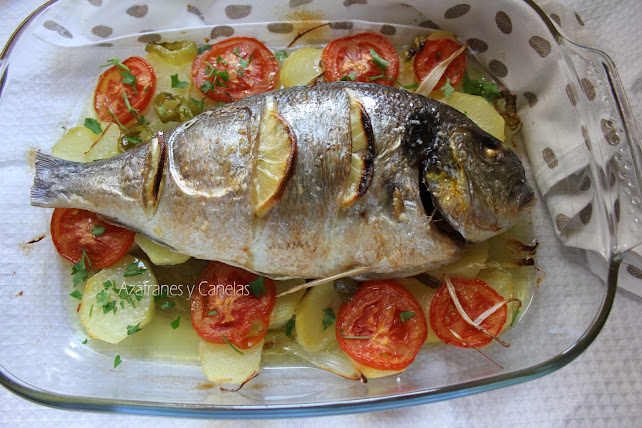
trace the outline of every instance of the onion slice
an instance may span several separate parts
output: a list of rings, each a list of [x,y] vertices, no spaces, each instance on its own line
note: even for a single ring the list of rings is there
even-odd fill
[[[502,366],[487,355],[478,348],[476,347],[471,347],[487,359],[496,365],[501,369],[503,369],[503,366]],[[464,343],[467,343],[460,335],[450,328],[449,330],[456,338]]]
[[[421,82],[419,86],[415,91],[415,93],[423,95],[427,97],[437,84],[451,62],[461,54],[465,51],[469,43],[467,41],[461,48],[452,54],[445,60],[437,65]]]
[[[465,311],[460,303],[458,298],[454,287],[448,275],[444,275],[444,280],[450,295],[456,308],[464,320],[470,325],[487,335],[494,339],[502,345],[506,347],[510,347],[510,344],[501,340],[497,337],[471,319]],[[508,303],[507,301],[503,301],[502,304]],[[496,310],[499,306],[495,308],[496,305],[492,307]],[[485,319],[490,313],[483,318]],[[484,315],[487,311],[486,312],[480,315]]]
[[[362,266],[324,278],[318,279],[299,285],[277,295],[275,297],[280,297],[288,294],[293,293],[302,289],[306,289],[327,282],[332,281],[350,276],[358,275],[366,272],[369,268],[365,266]]]

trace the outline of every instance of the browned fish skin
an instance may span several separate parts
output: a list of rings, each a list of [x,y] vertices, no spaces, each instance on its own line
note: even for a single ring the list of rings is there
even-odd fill
[[[95,211],[180,252],[200,258],[227,262],[272,277],[324,277],[361,266],[369,267],[366,276],[407,276],[454,260],[460,252],[459,244],[433,225],[432,212],[425,213],[419,190],[427,159],[442,156],[442,164],[454,170],[461,161],[452,147],[460,131],[472,138],[488,137],[463,115],[426,97],[378,85],[344,82],[305,87],[296,87],[248,98],[200,115],[142,146],[114,158],[89,164],[77,164],[39,155],[31,204],[49,207],[76,207]],[[256,167],[258,132],[266,103],[275,104],[277,112],[295,132],[298,149],[294,171],[279,201],[263,216],[256,216],[251,207],[251,190]],[[351,146],[349,99],[358,99],[365,111],[374,137],[373,176],[365,193],[348,206],[341,208],[341,192],[350,170]],[[490,209],[494,213],[490,227],[475,219],[474,225],[464,224],[460,213],[451,214],[441,191],[434,202],[453,226],[476,235],[479,228],[497,233],[515,221],[516,205],[499,199],[493,204],[510,206],[510,211],[487,202],[455,204],[454,209],[470,207],[479,212]],[[502,161],[492,164],[500,176],[507,170],[507,189],[498,189],[502,197],[533,199],[520,194],[529,192],[518,157],[506,153]],[[488,218],[486,212],[471,217]]]

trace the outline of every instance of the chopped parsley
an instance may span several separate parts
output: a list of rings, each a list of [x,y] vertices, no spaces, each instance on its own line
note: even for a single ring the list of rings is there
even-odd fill
[[[218,65],[220,64],[227,65],[227,61],[224,59],[219,55],[216,59],[216,64]]]
[[[132,335],[137,332],[141,330],[140,325],[140,323],[139,323],[134,326],[128,325],[127,328],[127,335]]]
[[[134,117],[139,124],[144,126],[148,124],[146,120],[143,115],[141,115],[139,111],[131,106],[129,99],[126,93],[124,91],[122,94],[127,108],[128,110]]]
[[[103,132],[100,122],[99,122],[95,119],[87,117],[84,122],[84,127],[85,127],[94,133],[94,134],[99,135]]]
[[[170,325],[174,330],[178,328],[180,324],[180,316],[179,314],[178,318],[171,322],[170,321]]]
[[[235,351],[241,355],[244,355],[244,353],[237,348],[227,339],[225,335],[222,336],[222,337],[225,342]]]
[[[141,274],[147,270],[146,267],[139,262],[133,262],[127,266],[123,275],[124,277],[128,277],[140,275]]]
[[[116,368],[122,363],[122,360],[120,356],[121,355],[117,355],[114,360],[114,364],[113,368],[115,369]]]
[[[106,230],[106,229],[104,226],[96,225],[92,227],[91,233],[92,235],[98,237],[102,236]]]
[[[368,77],[369,80],[373,81],[383,79],[391,80],[400,86],[408,90],[418,88],[418,83],[416,82],[410,85],[405,85],[401,84],[398,80],[392,77],[385,74],[389,62],[380,57],[378,53],[374,49],[370,49],[370,53],[372,57],[372,62],[378,67],[382,74],[376,76]],[[354,78],[350,79],[354,81]],[[340,80],[344,80],[343,78]]]
[[[340,80],[343,81],[354,81],[356,77],[356,74],[353,72],[349,73],[349,74],[342,77],[341,78]]]
[[[286,58],[288,57],[288,53],[284,50],[278,50],[274,55],[275,59],[282,61]]]
[[[225,70],[220,71],[206,60],[205,64],[207,65],[206,72],[206,78],[214,77],[212,81],[207,80],[200,86],[201,92],[206,93],[213,90],[217,87],[228,87],[224,82],[229,82],[229,73]]]
[[[267,293],[264,283],[264,277],[260,275],[257,279],[249,283],[249,287],[250,291],[256,298],[260,298],[262,295],[266,295]]]
[[[291,335],[293,330],[295,326],[296,317],[294,314],[291,319],[286,322],[285,327],[285,333],[288,338],[291,338]]]
[[[199,55],[203,53],[203,52],[207,50],[211,50],[211,46],[210,44],[206,44],[202,46],[199,46],[198,49],[198,53]]]
[[[343,338],[348,339],[369,339],[372,337],[370,336],[355,336],[345,335],[343,329],[340,329],[340,333]]]
[[[322,322],[322,332],[324,331],[333,324],[335,323],[336,319],[336,315],[333,310],[333,309],[328,307],[323,309],[324,314]]]
[[[445,85],[438,89],[443,90],[444,94],[444,95],[447,99],[451,97],[454,91],[454,87],[451,84],[451,80],[446,75],[446,81]]]
[[[74,277],[73,278],[73,283],[74,287],[86,281],[88,277],[88,271],[87,267],[92,268],[90,260],[87,254],[83,248],[81,258],[72,268],[71,273]]]
[[[188,86],[188,82],[184,81],[182,81],[178,78],[178,74],[174,74],[172,75],[171,76],[171,87],[174,88],[184,88]]]
[[[520,310],[520,306],[518,306],[515,310],[513,317],[509,326],[512,327],[516,320]]]
[[[91,317],[93,313],[93,311],[94,305],[92,304],[90,308],[89,316]]]
[[[161,309],[166,310],[171,308],[175,306],[175,302],[169,301],[170,300],[166,300],[162,303],[161,308]]]
[[[500,96],[500,92],[498,87],[496,83],[491,81],[480,81],[471,79],[468,74],[465,70],[463,78],[463,91],[468,94],[481,96],[485,99],[491,104],[496,98]]]
[[[371,53],[373,63],[379,68],[383,75],[385,75],[385,72],[389,62],[380,57],[378,53],[373,49],[370,49],[370,55]]]
[[[404,323],[408,320],[415,316],[415,313],[412,311],[405,311],[400,313],[400,318],[402,323]]]
[[[189,101],[195,105],[201,113],[204,109],[204,103],[205,97],[203,98],[199,101],[192,97],[190,97]]]
[[[208,314],[206,315],[210,316],[215,315],[217,314],[217,310],[212,310],[206,313]]]
[[[82,342],[80,343],[84,345],[88,343],[88,339],[86,339],[88,338],[84,339],[85,340]]]
[[[138,95],[138,90],[136,86],[136,77],[128,71],[120,71],[120,73],[123,79],[122,82],[132,87],[134,91],[135,94]]]
[[[106,64],[101,65],[100,68],[106,67],[115,66],[119,69],[124,71],[131,72],[131,70],[126,66],[117,58],[115,58],[107,60]]]
[[[134,144],[135,145],[142,144],[142,140],[141,139],[139,136],[127,136],[123,137],[123,139],[130,143]]]
[[[75,288],[71,294],[70,292],[70,296],[75,298],[79,300],[83,299],[82,298],[82,293],[80,292],[76,289]]]

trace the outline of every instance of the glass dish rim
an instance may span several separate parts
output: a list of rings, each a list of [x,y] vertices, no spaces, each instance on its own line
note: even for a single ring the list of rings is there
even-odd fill
[[[618,272],[622,258],[622,254],[614,253],[608,262],[607,289],[594,322],[572,345],[558,355],[540,363],[520,370],[487,378],[434,389],[379,397],[305,404],[285,405],[226,405],[206,404],[198,405],[134,400],[102,399],[68,395],[50,392],[22,381],[9,372],[0,363],[0,384],[15,394],[38,404],[69,410],[112,412],[146,415],[228,419],[241,418],[246,419],[319,416],[348,414],[391,409],[434,402],[492,390],[535,379],[560,369],[578,357],[595,339],[603,327],[612,307],[617,287]],[[520,0],[534,10],[540,17],[556,41],[564,40],[582,49],[600,54],[606,60],[604,64],[618,109],[624,120],[628,109],[626,95],[622,90],[616,68],[609,56],[601,50],[577,44],[561,34],[545,12],[532,0]],[[6,63],[13,47],[26,27],[38,16],[59,0],[48,0],[26,17],[11,35],[0,53],[0,97],[6,80]],[[627,131],[627,141],[632,141]]]

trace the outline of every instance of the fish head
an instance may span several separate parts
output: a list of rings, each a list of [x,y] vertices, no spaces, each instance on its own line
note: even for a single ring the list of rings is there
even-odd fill
[[[534,193],[526,179],[524,168],[518,156],[499,140],[479,128],[471,122],[464,120],[437,132],[435,148],[428,152],[422,162],[420,171],[421,179],[430,198],[428,204],[432,212],[427,211],[427,215],[432,215],[436,225],[443,221],[441,225],[455,230],[465,240],[471,242],[480,242],[506,230],[518,221],[520,212],[534,200]]]

